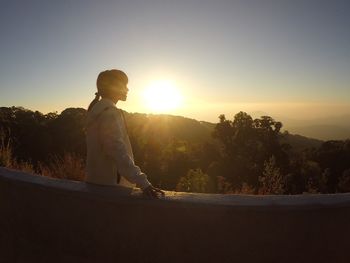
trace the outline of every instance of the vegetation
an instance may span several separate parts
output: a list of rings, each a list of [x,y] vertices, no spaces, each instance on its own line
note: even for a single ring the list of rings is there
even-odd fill
[[[190,169],[187,174],[186,176],[181,177],[177,185],[176,190],[180,191],[191,192],[205,193],[210,192],[212,192],[210,179],[208,175],[203,173],[200,169]]]
[[[350,140],[325,142],[294,135],[281,131],[283,124],[266,115],[256,119],[244,112],[238,112],[231,121],[226,119],[225,115],[221,115],[217,124],[202,122],[178,116],[135,114],[125,113],[127,124],[136,162],[149,177],[153,184],[164,189],[195,192],[264,194],[334,193],[350,191]],[[84,174],[86,149],[85,134],[85,124],[86,110],[79,108],[68,108],[60,114],[54,113],[44,114],[19,107],[1,107],[0,112],[0,165],[46,176],[76,180],[83,180]]]

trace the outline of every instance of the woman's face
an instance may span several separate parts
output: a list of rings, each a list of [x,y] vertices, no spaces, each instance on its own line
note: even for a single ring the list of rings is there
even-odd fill
[[[126,101],[128,92],[129,90],[127,86],[128,85],[121,85],[123,86],[118,88],[116,94],[117,92],[118,99],[122,101]]]
[[[129,90],[127,86],[123,84],[117,84],[104,89],[104,91],[102,97],[105,97],[110,99],[115,103],[120,100],[122,101],[126,101],[128,92]]]

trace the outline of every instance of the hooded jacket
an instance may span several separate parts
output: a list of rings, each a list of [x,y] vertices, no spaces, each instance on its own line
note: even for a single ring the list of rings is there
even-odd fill
[[[132,149],[125,124],[124,117],[122,113],[111,100],[103,98],[93,106],[93,107],[87,114],[86,132],[87,148],[86,182],[104,185],[117,185],[118,172],[121,176],[119,184],[128,187],[133,187],[135,183],[138,188],[145,189],[150,185],[146,175],[142,173],[139,167],[135,165]]]

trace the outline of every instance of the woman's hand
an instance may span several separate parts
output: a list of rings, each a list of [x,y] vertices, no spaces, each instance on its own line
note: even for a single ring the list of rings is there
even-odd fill
[[[165,192],[159,189],[154,187],[151,185],[147,187],[148,188],[143,189],[143,194],[148,197],[154,199],[159,199],[160,195],[163,196],[165,196]]]

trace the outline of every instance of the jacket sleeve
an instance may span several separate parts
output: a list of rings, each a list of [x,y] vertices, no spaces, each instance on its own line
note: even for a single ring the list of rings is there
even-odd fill
[[[101,147],[107,158],[111,159],[116,163],[117,167],[119,173],[129,181],[136,184],[137,187],[144,189],[151,185],[147,178],[146,174],[143,173],[139,167],[135,165],[134,161],[128,153],[125,143],[123,139],[123,134],[121,128],[121,121],[118,117],[116,111],[109,110],[103,114],[100,119],[100,127],[99,131]]]

